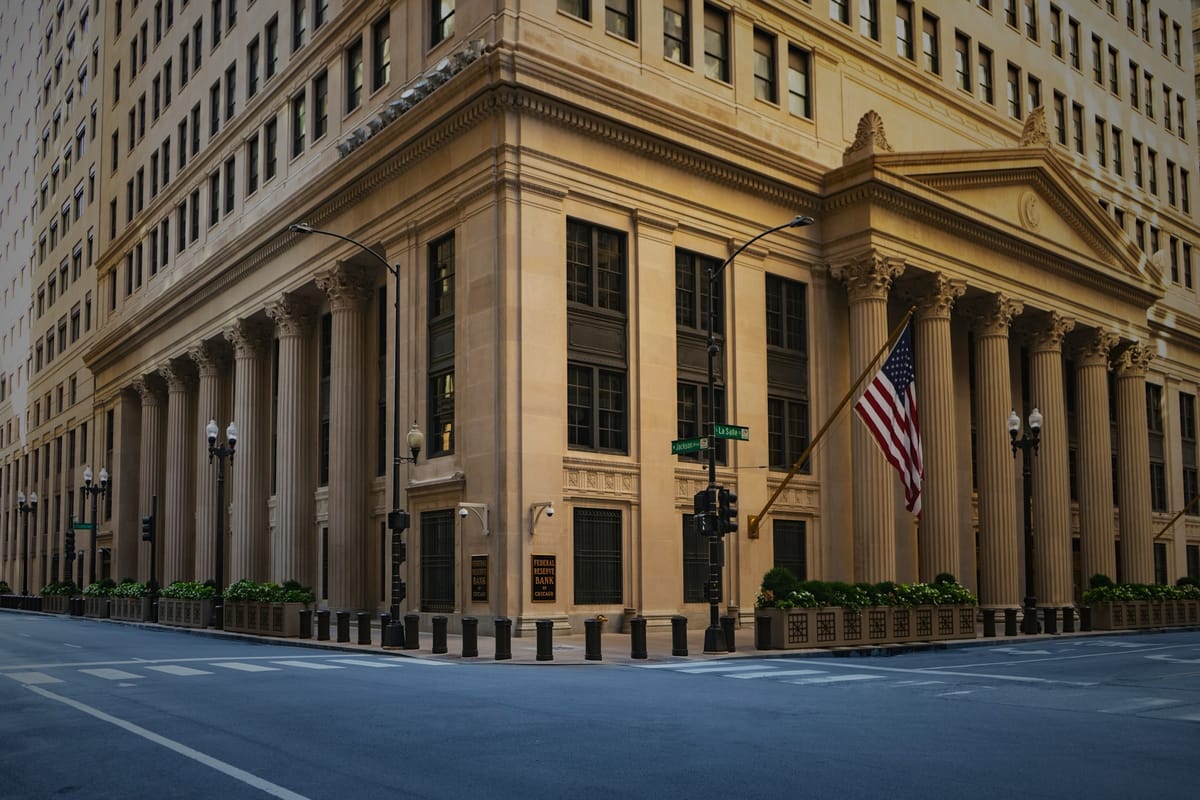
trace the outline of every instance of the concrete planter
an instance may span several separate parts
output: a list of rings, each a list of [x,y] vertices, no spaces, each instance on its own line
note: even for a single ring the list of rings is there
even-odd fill
[[[65,614],[69,612],[69,606],[70,596],[64,595],[42,595],[42,611],[50,613]]]
[[[85,616],[93,618],[108,618],[110,614],[110,598],[106,596],[98,597],[85,597]]]
[[[800,649],[975,638],[976,606],[955,605],[951,606],[889,607],[870,607],[859,610],[844,608],[798,608],[790,609],[764,608],[756,610],[756,616],[769,618],[769,649]]]
[[[160,624],[182,627],[204,628],[208,626],[211,618],[213,601],[209,599],[200,600],[194,599],[159,598],[159,620]]]
[[[224,606],[224,627],[226,631],[285,637],[299,637],[299,611],[305,607],[305,603],[272,603],[231,601]]]
[[[144,622],[152,619],[152,605],[150,597],[112,597],[109,616],[113,619],[128,621]]]

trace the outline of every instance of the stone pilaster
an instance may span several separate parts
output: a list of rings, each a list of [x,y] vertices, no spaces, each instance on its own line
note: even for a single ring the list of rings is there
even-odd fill
[[[885,459],[867,428],[857,420],[852,426],[855,581],[876,582],[895,579],[895,508],[893,493],[897,478],[893,469]],[[851,372],[856,376],[862,373],[888,339],[887,300],[894,279],[903,272],[904,266],[901,262],[871,254],[855,262],[832,268],[833,277],[844,282],[848,291],[850,310]]]
[[[362,609],[372,607],[367,571],[366,520],[366,419],[362,390],[366,380],[365,365],[366,350],[364,306],[369,287],[360,270],[341,264],[316,276],[317,285],[329,296],[332,320],[331,352],[328,511],[329,538],[328,601],[332,609]]]
[[[310,383],[305,343],[313,318],[312,310],[307,303],[292,295],[287,294],[267,307],[267,314],[274,322],[279,341],[278,386],[276,418],[277,442],[274,457],[277,471],[275,484],[276,522],[270,557],[270,580],[281,583],[292,578],[307,586],[316,586],[315,553],[315,536],[313,512],[314,481],[313,466],[309,445],[312,440],[309,409]]]
[[[1076,412],[1078,423],[1078,448],[1077,463],[1079,502],[1081,590],[1086,589],[1091,575],[1103,574],[1115,580],[1116,572],[1114,543],[1110,419],[1108,384],[1109,355],[1118,340],[1117,335],[1104,331],[1092,331],[1079,342],[1073,354],[1076,367]]]
[[[228,355],[224,347],[215,342],[203,342],[190,349],[188,354],[196,364],[199,376],[194,429],[189,435],[194,436],[196,441],[195,482],[195,574],[196,580],[216,579],[215,560],[215,536],[218,510],[216,506],[216,468],[209,463],[205,428],[209,420],[216,420],[222,433],[228,421],[221,418],[221,379],[228,366]],[[225,548],[226,558],[229,549]],[[222,572],[227,576],[228,570]]]
[[[132,385],[141,400],[138,500],[139,518],[154,513],[160,521],[166,508],[165,497],[162,490],[163,460],[163,424],[164,400],[161,379],[151,373],[135,380]],[[139,535],[137,575],[138,581],[145,582],[151,578],[151,544],[141,540]],[[151,507],[155,496],[159,499],[157,509]],[[155,576],[163,575],[155,564]]]
[[[231,488],[230,564],[229,583],[244,579],[265,581],[269,539],[267,502],[269,486],[269,456],[267,452],[269,416],[269,361],[270,327],[260,320],[242,319],[223,331],[224,338],[234,347],[234,392],[232,420],[236,423],[239,431],[235,459],[226,468],[226,485]]]
[[[158,370],[167,382],[166,478],[164,513],[158,530],[164,563],[162,585],[169,585],[172,581],[193,579],[195,542],[194,537],[195,515],[194,511],[196,426],[194,395],[196,384],[194,366],[189,361],[178,360],[162,365]]]
[[[1151,527],[1151,507],[1149,477],[1149,452],[1145,381],[1148,366],[1155,356],[1144,344],[1132,343],[1117,356],[1115,366],[1118,432],[1118,479],[1120,548],[1124,582],[1149,583],[1154,582],[1153,542]]]
[[[922,490],[922,514],[918,531],[918,554],[919,580],[930,583],[941,571],[958,575],[959,563],[958,529],[959,523],[956,449],[955,438],[958,430],[954,410],[954,380],[951,345],[951,315],[954,304],[965,292],[965,283],[936,274],[920,285],[921,294],[917,303],[915,347],[917,392],[925,474]]]
[[[1039,605],[1061,606],[1073,604],[1071,525],[1067,419],[1064,387],[1062,345],[1065,335],[1074,328],[1075,320],[1050,311],[1030,330],[1029,345],[1030,400],[1042,413],[1044,420],[1039,451],[1033,459],[1034,568],[1036,595]]]
[[[1011,408],[1011,383],[1009,342],[1012,319],[1023,312],[1023,302],[997,294],[971,307],[975,348],[976,461],[978,490],[980,602],[983,606],[999,608],[1020,606],[1019,554],[1023,533],[1018,526],[1016,510],[1016,491],[1012,457],[1006,425]]]

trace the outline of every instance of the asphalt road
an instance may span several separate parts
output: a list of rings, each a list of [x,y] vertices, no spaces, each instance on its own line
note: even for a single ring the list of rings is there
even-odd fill
[[[329,652],[53,616],[0,612],[0,799],[167,798],[574,798],[1132,798],[1174,796],[1195,790],[1200,739],[1200,631],[1004,643],[880,658],[754,657],[702,662],[688,659],[642,666],[433,662],[376,653]]]

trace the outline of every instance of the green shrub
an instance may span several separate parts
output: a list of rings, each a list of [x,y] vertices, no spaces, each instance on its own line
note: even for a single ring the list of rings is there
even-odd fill
[[[197,600],[212,599],[216,594],[214,585],[210,582],[203,583],[187,581],[176,581],[159,591],[160,597],[172,599],[180,599]]]
[[[78,594],[78,590],[74,583],[66,582],[56,581],[50,583],[43,587],[40,593],[43,596],[70,596]]]
[[[1089,588],[1094,589],[1106,587],[1111,587],[1115,585],[1113,581],[1106,575],[1101,573],[1093,574],[1089,579]]]
[[[149,587],[145,584],[130,579],[126,579],[112,589],[111,596],[125,598],[137,598],[144,597],[150,594]]]
[[[948,573],[940,574],[933,584],[897,584],[888,580],[877,584],[863,583],[850,584],[837,581],[830,582],[811,580],[788,582],[792,574],[784,568],[774,568],[764,576],[762,589],[756,598],[756,608],[832,607],[837,606],[855,609],[874,606],[907,606],[924,605],[977,604],[977,598]]]
[[[0,579],[0,595],[5,595],[13,593],[11,588],[8,583]]]
[[[307,604],[314,602],[315,596],[312,591],[293,580],[289,580],[282,586],[273,582],[259,583],[245,579],[232,583],[223,594],[225,600],[237,602],[299,602]]]
[[[83,594],[88,597],[104,597],[111,596],[112,592],[116,587],[116,583],[110,578],[105,578],[101,580],[90,584],[84,589]]]

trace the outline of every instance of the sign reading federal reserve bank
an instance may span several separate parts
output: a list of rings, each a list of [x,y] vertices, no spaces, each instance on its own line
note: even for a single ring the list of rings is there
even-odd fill
[[[556,602],[556,555],[538,555],[531,555],[532,571],[532,602]]]
[[[488,555],[471,555],[471,602],[488,602],[489,596],[489,582]]]

